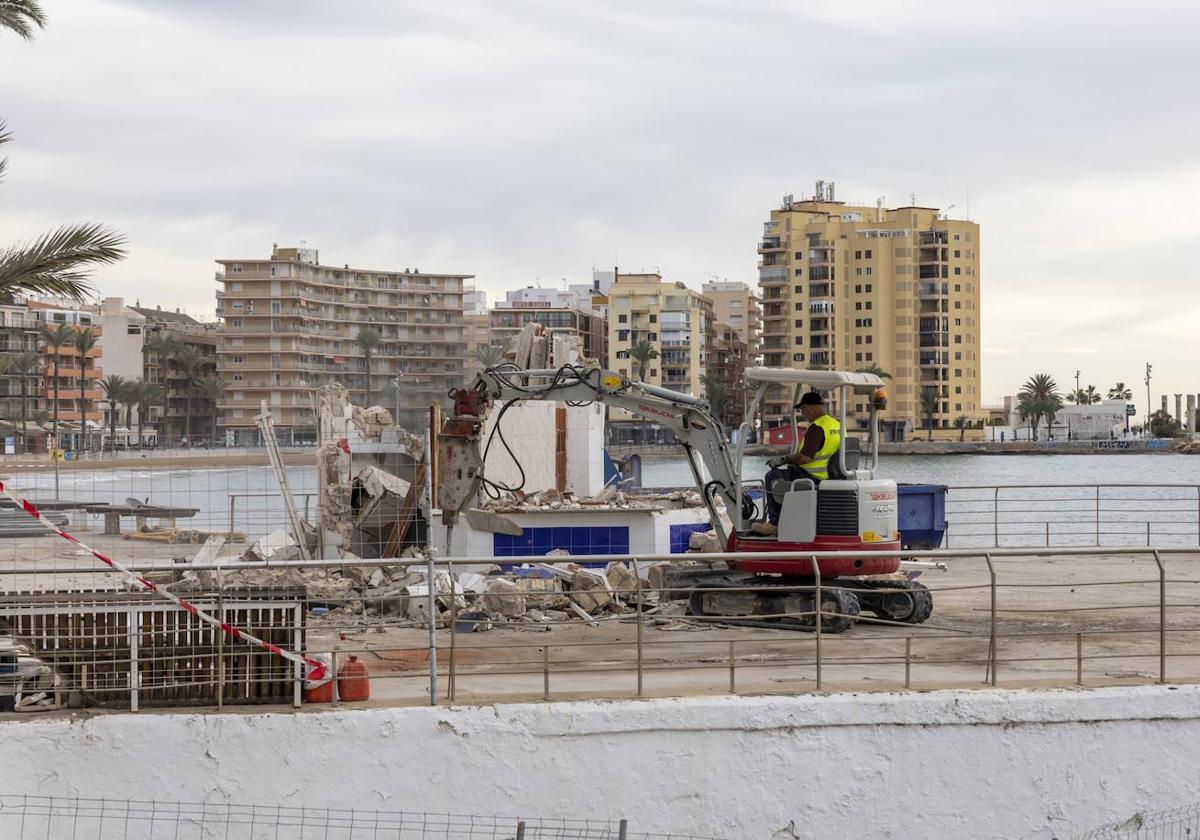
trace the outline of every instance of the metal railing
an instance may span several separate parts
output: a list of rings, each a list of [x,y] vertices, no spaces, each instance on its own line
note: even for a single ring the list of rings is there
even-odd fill
[[[1050,484],[1046,485],[972,485],[951,487],[946,497],[947,546],[962,547],[1078,546],[1133,545],[1168,547],[1200,546],[1200,484],[1116,484],[1110,485]]]
[[[1200,683],[1199,551],[1136,548],[966,549],[904,553],[904,557],[944,562],[949,571],[922,574],[935,603],[932,619],[919,626],[863,614],[848,633],[828,632],[844,620],[831,601],[854,586],[854,579],[822,577],[821,564],[832,558],[870,558],[878,553],[592,556],[571,556],[573,563],[621,563],[631,584],[607,587],[602,609],[580,610],[574,590],[562,593],[561,614],[538,608],[539,616],[504,622],[505,596],[472,594],[480,561],[468,558],[383,560],[138,564],[139,571],[207,577],[208,600],[231,603],[253,573],[276,577],[286,586],[305,585],[306,626],[295,631],[307,655],[326,654],[336,673],[351,655],[369,663],[374,699],[395,704],[663,696],[720,691],[739,693],[931,689],[943,687],[1097,686],[1155,682]],[[648,584],[652,565],[757,557],[808,559],[817,576],[772,591],[809,597],[821,609],[800,607],[737,618],[684,615],[675,583]],[[109,663],[116,672],[133,674],[127,694],[211,684],[233,671],[244,685],[281,679],[229,664],[189,671],[192,661],[214,655],[213,642],[185,641],[140,652],[140,669],[125,664],[128,625],[117,627],[115,639],[84,624],[84,641],[65,648],[60,642],[39,652],[50,667],[77,675]],[[74,562],[0,567],[0,576],[79,575],[95,568]],[[422,570],[435,587],[370,585],[375,569],[394,575]],[[281,631],[264,617],[247,613],[242,629],[260,635]],[[23,596],[0,596],[0,618],[8,622],[23,609]],[[219,663],[232,663],[246,651],[232,641],[214,652]],[[75,677],[65,689],[87,696],[91,688]],[[537,563],[554,557],[505,558],[505,563]],[[57,594],[67,608],[87,595]],[[753,591],[756,587],[734,585],[721,592]],[[790,621],[791,631],[761,622]],[[900,583],[884,593],[905,598]],[[103,664],[88,658],[104,650]],[[539,597],[525,592],[526,605]]]
[[[218,837],[228,840],[363,840],[547,840],[716,840],[678,833],[647,833],[631,831],[628,819],[510,817],[346,808],[302,807],[298,806],[69,797],[0,794],[0,835],[11,840],[41,840],[70,837],[74,840],[153,840],[170,837],[176,840],[205,840]]]

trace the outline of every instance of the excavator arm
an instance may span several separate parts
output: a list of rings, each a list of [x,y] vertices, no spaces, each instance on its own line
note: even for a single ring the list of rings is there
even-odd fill
[[[479,371],[470,387],[450,393],[455,403],[453,415],[446,418],[439,436],[438,502],[445,525],[452,525],[461,511],[475,502],[483,476],[483,464],[479,446],[484,422],[493,403],[528,400],[544,400],[571,403],[599,402],[669,428],[683,447],[697,487],[707,507],[715,531],[724,545],[727,535],[714,501],[719,494],[735,531],[742,530],[754,507],[745,505],[740,478],[740,462],[734,458],[723,425],[710,413],[706,400],[645,383],[635,382],[615,372],[573,365],[543,370],[525,370],[509,363]],[[711,480],[705,481],[700,463],[708,470]]]

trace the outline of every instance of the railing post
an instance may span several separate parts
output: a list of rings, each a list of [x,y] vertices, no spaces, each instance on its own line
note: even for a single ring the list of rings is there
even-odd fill
[[[736,694],[735,661],[736,663],[735,652],[735,640],[731,639],[728,644],[729,646],[728,666],[729,670],[729,690],[731,694]]]
[[[635,577],[635,590],[634,594],[637,600],[636,610],[637,614],[636,643],[637,682],[637,696],[640,698],[644,696],[644,649],[643,644],[644,640],[642,591],[640,573],[637,560],[631,557],[632,565]]]
[[[1100,545],[1100,486],[1096,484],[1095,493],[1095,544],[1098,548]]]
[[[1165,566],[1159,551],[1155,550],[1153,555],[1159,571],[1159,683],[1166,683],[1166,589]]]
[[[549,654],[550,646],[547,644],[543,646],[543,700],[550,701],[550,663]]]
[[[993,488],[994,493],[993,500],[993,518],[994,540],[994,547],[999,547],[999,532],[998,527],[999,523],[998,504],[999,486]]]
[[[821,657],[822,627],[822,582],[818,559],[813,555],[812,562],[815,580],[814,596],[815,614],[815,661],[816,687],[819,692],[822,688],[822,661]]]
[[[139,653],[140,631],[140,611],[135,607],[127,613],[128,633],[128,642],[130,654],[130,711],[135,712],[139,711],[140,693]]]
[[[1147,519],[1146,526],[1146,546],[1150,548],[1151,542],[1151,525],[1149,519]]]
[[[1077,632],[1076,635],[1076,685],[1083,686],[1082,653],[1082,633]]]
[[[526,825],[524,821],[519,821],[517,824],[516,836],[516,840],[524,840],[525,836]]]
[[[994,687],[997,685],[997,665],[998,661],[997,640],[997,597],[996,576],[991,554],[987,553],[984,557],[988,567],[990,582],[990,615],[988,677],[985,681]]]
[[[905,640],[905,672],[904,685],[905,689],[911,689],[911,648],[912,636],[907,636]]]
[[[447,558],[450,581],[450,592],[451,608],[449,666],[448,686],[447,687],[449,700],[452,704],[455,700],[456,686],[456,646],[457,624],[456,579],[452,560]]]
[[[428,647],[430,705],[437,705],[437,650],[436,623],[437,619],[435,566],[433,548],[428,548],[426,554],[427,562],[426,566],[427,574]]]
[[[232,540],[232,534],[235,528],[235,516],[236,494],[229,494],[229,526],[228,530],[229,534],[229,539]]]
[[[628,823],[627,819],[622,819],[619,821],[618,840],[627,840],[628,832]]]
[[[1050,523],[1048,519],[1045,524],[1045,546],[1048,548],[1050,545]]]

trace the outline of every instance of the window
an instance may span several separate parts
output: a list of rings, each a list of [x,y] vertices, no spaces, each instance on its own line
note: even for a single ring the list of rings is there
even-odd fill
[[[796,319],[794,322],[794,327],[798,329],[803,327],[803,323],[804,323],[802,319]]]
[[[861,352],[857,352],[855,355],[855,360],[856,362],[860,362],[864,359],[862,359],[863,354]]]
[[[654,377],[658,375],[658,373],[657,369],[652,368],[650,371],[650,377]]]
[[[239,382],[243,380],[243,378],[242,374],[235,373],[232,378],[234,382]]]
[[[961,394],[961,386],[955,386],[955,393],[957,394]]]
[[[802,260],[804,255],[804,252],[800,251],[802,252],[795,252],[794,255],[794,259],[798,260]]]
[[[871,293],[873,288],[872,284],[866,284],[864,288],[866,293]]]
[[[803,275],[802,274],[802,269],[798,268],[794,270],[794,275],[798,277]]]
[[[860,346],[863,342],[863,336],[859,335],[855,336],[855,344]]]
[[[961,377],[962,375],[962,369],[955,369],[954,372],[955,377]]]
[[[956,249],[953,253],[955,259],[961,258],[961,254],[960,250]]]
[[[863,305],[861,301],[856,301],[855,304],[855,310],[862,310]]]
[[[232,358],[232,364],[242,364],[244,360],[242,355],[233,355]]]
[[[868,300],[868,301],[865,302],[865,307],[863,307],[867,310],[871,310],[873,306],[872,302]]]
[[[803,302],[795,302],[794,307],[795,311],[804,311],[804,306]]]
[[[954,304],[954,308],[957,309],[961,309],[961,301],[955,301]]]
[[[962,342],[962,338],[961,334],[955,334],[954,337],[954,343],[957,344],[961,344]]]
[[[862,287],[860,284],[856,284],[854,288],[856,294],[862,292]]]
[[[954,275],[958,276],[961,275],[961,269],[959,266],[955,266],[954,269]]]
[[[956,233],[957,234],[954,234],[953,238],[956,242],[960,240],[960,234]]]
[[[961,411],[962,409],[962,404],[960,403],[956,403],[955,406],[955,410],[957,411]]]
[[[802,286],[795,286],[794,289],[794,293],[798,295],[803,293],[802,292]]]
[[[868,352],[866,353],[865,354],[865,360],[869,362],[873,361],[873,353],[869,352]]]
[[[794,345],[804,345],[804,337],[800,335],[794,336]]]
[[[873,337],[870,333],[865,336],[865,343],[868,344],[872,344],[873,342]]]
[[[628,314],[618,314],[618,323],[628,323]]]
[[[954,355],[954,357],[956,361],[960,361],[962,356],[962,355],[960,351],[956,351]]]
[[[655,314],[650,314],[649,317],[649,323],[657,323],[657,315]]]
[[[236,273],[242,273],[244,267],[239,263],[234,263],[236,264],[231,264],[230,268],[231,272]]]
[[[861,259],[862,257],[862,251],[860,250],[856,250],[855,253],[855,259]]]
[[[872,267],[868,266],[865,270],[865,275],[867,276],[871,276],[872,274]]]
[[[793,353],[793,361],[799,362],[803,362],[805,359],[805,354],[801,352],[799,353]]]
[[[280,301],[273,300],[270,307],[271,309],[271,314],[276,315],[281,314],[282,310],[282,306]]]
[[[856,269],[855,267],[855,275],[858,276],[862,276],[862,269],[861,267],[857,267]]]
[[[865,259],[871,259],[872,257],[872,250],[868,249],[865,252]]]
[[[242,327],[242,319],[238,318],[234,318],[232,321],[231,326],[238,328]]]
[[[960,292],[961,290],[961,285],[956,283],[955,285],[954,283],[954,291],[956,292]]]

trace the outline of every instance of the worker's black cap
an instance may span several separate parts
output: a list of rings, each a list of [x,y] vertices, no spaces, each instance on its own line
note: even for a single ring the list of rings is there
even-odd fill
[[[807,405],[824,405],[824,400],[818,392],[812,391],[803,395],[798,403],[793,407],[798,408]]]

